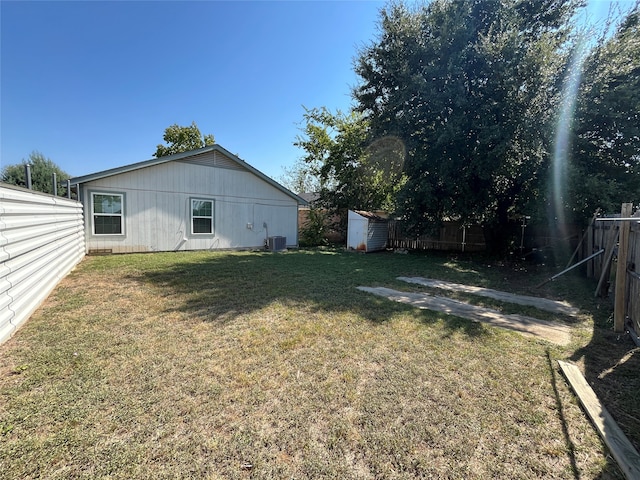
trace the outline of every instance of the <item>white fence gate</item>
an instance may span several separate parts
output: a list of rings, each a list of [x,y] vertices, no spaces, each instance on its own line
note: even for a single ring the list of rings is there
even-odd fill
[[[13,333],[39,306],[62,278],[66,275],[81,261],[85,254],[84,226],[82,204],[73,200],[49,195],[1,183],[0,193],[0,344],[8,339]]]

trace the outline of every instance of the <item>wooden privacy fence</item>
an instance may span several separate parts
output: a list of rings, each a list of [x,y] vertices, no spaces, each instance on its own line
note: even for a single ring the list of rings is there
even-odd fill
[[[640,332],[640,222],[635,222],[630,224],[629,239],[629,254],[627,271],[628,295],[627,311],[630,319],[633,323],[634,329],[636,333]]]
[[[614,319],[614,324],[616,331],[623,331],[627,322],[635,332],[640,332],[640,214],[640,210],[635,213],[639,221],[622,220],[620,226],[620,236],[618,252],[618,261],[616,275],[616,293]],[[632,204],[628,203],[622,206],[621,217],[624,219],[631,216],[632,210]]]
[[[459,222],[452,221],[446,222],[441,226],[436,234],[432,235],[422,235],[411,238],[406,235],[404,231],[402,222],[397,220],[390,220],[387,247],[397,249],[424,250],[467,251],[484,251],[486,248],[483,230],[479,225],[465,225]]]
[[[82,204],[77,201],[45,194],[1,183],[0,188],[0,343],[8,339],[19,326],[30,316],[64,276],[70,272],[85,255],[84,226]]]
[[[434,250],[472,252],[479,252],[487,250],[483,229],[481,225],[466,225],[457,221],[445,221],[435,234],[415,237],[408,237],[404,231],[402,220],[389,220],[389,226],[388,247],[415,250]],[[509,225],[509,234],[518,242],[514,246],[517,252],[522,253],[549,250],[553,250],[557,244],[564,244],[580,238],[582,232],[578,226],[570,224],[552,227],[548,225],[530,224],[525,223],[518,224],[514,223]],[[562,236],[558,236],[558,231],[563,232]]]
[[[587,249],[586,254],[591,255],[601,251],[602,253],[587,263],[587,276],[599,279],[594,296],[606,296],[610,291],[610,283],[614,277],[612,271],[615,261],[615,298],[614,327],[617,332],[622,332],[627,324],[637,332],[640,332],[640,209],[632,216],[632,203],[624,203],[620,215],[598,218],[594,219],[587,232]]]

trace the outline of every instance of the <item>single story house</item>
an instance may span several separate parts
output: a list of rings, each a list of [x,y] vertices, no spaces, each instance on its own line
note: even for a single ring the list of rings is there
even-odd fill
[[[83,203],[87,253],[108,253],[259,248],[276,244],[280,247],[295,247],[298,243],[298,204],[306,204],[304,200],[219,145],[213,145],[196,150],[149,160],[71,179],[71,184],[76,186],[79,200]]]

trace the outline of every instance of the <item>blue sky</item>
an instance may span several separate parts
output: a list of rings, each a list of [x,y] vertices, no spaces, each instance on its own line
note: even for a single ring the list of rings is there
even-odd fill
[[[351,65],[359,47],[374,39],[379,9],[386,3],[379,1],[245,1],[227,2],[205,1],[180,2],[160,1],[133,2],[119,1],[17,2],[0,0],[0,166],[19,163],[33,151],[40,151],[73,177],[150,159],[166,128],[172,124],[188,125],[195,120],[202,133],[213,133],[217,143],[277,180],[283,175],[283,167],[291,166],[303,153],[293,144],[300,127],[305,106],[348,110],[351,104],[350,88],[358,82]],[[609,1],[591,0],[590,6],[594,19],[607,12]]]
[[[1,165],[17,164],[36,149],[75,176],[150,159],[166,128],[172,124],[188,125],[195,121],[203,133],[213,133],[218,143],[273,178],[282,176],[282,167],[290,165],[302,154],[293,144],[302,120],[303,106],[348,110],[351,103],[349,91],[356,81],[351,65],[358,46],[372,38],[381,1],[322,2],[1,2]]]

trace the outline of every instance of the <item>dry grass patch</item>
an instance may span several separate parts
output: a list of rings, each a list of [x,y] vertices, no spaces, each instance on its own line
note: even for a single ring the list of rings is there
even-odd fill
[[[425,256],[353,255],[334,252],[304,251],[275,255],[255,253],[197,253],[88,257],[55,291],[46,303],[0,351],[0,478],[432,478],[621,478],[619,473],[550,359],[571,356],[576,346],[561,349],[509,332],[373,298],[353,288],[361,284],[397,286],[392,279],[401,275],[435,275],[453,281],[475,279],[490,286],[496,282],[464,261]]]

